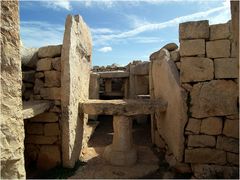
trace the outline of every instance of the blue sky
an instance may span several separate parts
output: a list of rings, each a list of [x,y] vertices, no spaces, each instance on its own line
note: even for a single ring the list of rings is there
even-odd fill
[[[91,0],[85,1],[71,1],[67,0],[51,1],[20,1],[20,33],[23,44],[27,47],[39,47],[54,44],[62,44],[65,23],[65,19],[68,14],[80,14],[88,25],[91,31],[93,42],[93,65],[109,65],[115,63],[121,65],[125,65],[134,60],[148,60],[151,53],[158,50],[167,43],[174,42],[178,44],[178,25],[182,22],[208,19],[211,24],[224,23],[230,20],[230,3],[226,0],[213,0],[209,1],[193,0],[138,0],[126,1],[102,0],[95,1]]]

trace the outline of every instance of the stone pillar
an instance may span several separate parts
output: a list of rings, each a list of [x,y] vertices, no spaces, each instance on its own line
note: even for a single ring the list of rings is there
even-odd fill
[[[232,23],[232,27],[234,42],[236,50],[235,51],[239,62],[239,1],[235,1],[231,0],[231,11]]]
[[[124,99],[128,99],[129,95],[129,91],[128,93],[129,87],[129,79],[127,78],[124,79],[124,85],[123,83],[124,89]]]
[[[92,44],[91,35],[89,29],[85,23],[80,15],[74,16],[69,15],[66,20],[64,37],[61,56],[61,64],[62,68],[61,75],[61,82],[62,84],[61,88],[62,122],[62,159],[64,167],[74,167],[75,163],[79,158],[83,143],[84,131],[88,118],[88,116],[82,112],[80,112],[79,103],[84,101],[88,99],[89,95],[89,83],[91,63]]]
[[[89,99],[99,99],[99,94],[100,84],[99,79],[100,81],[99,77],[100,78],[99,74],[95,73],[91,73],[90,76],[89,91]],[[89,119],[97,120],[98,116],[96,115],[89,115]]]
[[[1,159],[1,179],[25,179],[24,156],[24,125],[22,113],[22,93],[21,95],[22,78],[20,52],[19,22],[19,5],[18,1],[2,1],[1,4],[1,69],[1,88],[0,92],[1,104],[1,111],[0,115],[1,123],[0,145]]]
[[[112,91],[112,79],[105,79],[105,91],[106,95],[107,93],[111,93]]]
[[[134,149],[132,134],[132,120],[130,119],[126,116],[114,116],[113,121],[114,134],[113,137],[113,143],[105,148],[104,154],[104,158],[112,164],[115,165],[125,166],[132,165],[136,162],[137,158],[137,153],[135,147]]]

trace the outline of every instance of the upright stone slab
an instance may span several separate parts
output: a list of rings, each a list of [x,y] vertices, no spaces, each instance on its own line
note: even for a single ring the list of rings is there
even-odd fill
[[[1,91],[0,95],[1,103],[1,111],[0,115],[1,123],[0,139],[1,165],[1,179],[25,179],[24,154],[24,125],[22,113],[22,99],[21,95],[22,77],[21,67],[20,50],[19,23],[19,6],[18,1],[2,1],[1,4],[1,69]]]
[[[89,86],[90,72],[91,62],[92,44],[91,35],[89,29],[85,23],[80,15],[72,16],[68,14],[65,25],[65,30],[62,49],[61,56],[61,67],[62,71],[61,76],[61,81],[62,85],[61,90],[62,112],[62,159],[64,167],[73,167],[78,159],[82,148],[83,137],[84,131],[84,126],[87,122],[88,116],[79,111],[79,102],[82,102],[88,99],[89,95]]]

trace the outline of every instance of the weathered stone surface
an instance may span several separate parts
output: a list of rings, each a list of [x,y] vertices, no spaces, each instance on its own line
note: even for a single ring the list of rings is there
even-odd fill
[[[210,118],[203,119],[201,124],[201,128],[200,132],[205,134],[212,135],[218,135],[222,133],[223,121],[221,118],[217,117],[208,117]]]
[[[189,135],[188,138],[188,146],[195,147],[214,147],[216,145],[216,141],[214,136],[202,135]]]
[[[29,134],[35,134],[39,135],[43,134],[43,124],[39,123],[28,123],[27,125],[26,132]]]
[[[135,94],[138,95],[150,94],[149,93],[149,76],[136,76],[135,75],[134,80]]]
[[[36,66],[36,64],[38,60],[38,48],[27,48],[22,45],[20,50],[21,58],[21,62],[23,66],[31,68],[35,68]]]
[[[83,127],[85,126],[88,118],[88,116],[79,110],[79,102],[81,102],[88,99],[89,95],[89,84],[91,63],[92,47],[92,43],[90,31],[80,15],[72,16],[68,15],[66,20],[62,51],[61,54],[61,66],[63,67],[61,75],[61,85],[62,83],[61,91],[62,115],[61,119],[62,123],[62,127],[61,131],[62,137],[62,163],[64,167],[74,167],[75,162],[79,159],[79,155],[83,145],[84,129]]]
[[[83,102],[85,103],[80,103],[83,109],[83,112],[87,114],[98,115],[98,114],[113,115],[123,115],[127,116],[143,114],[150,114],[156,111],[160,111],[162,112],[166,111],[167,107],[167,102],[161,99],[156,100],[142,99],[132,100],[134,99],[127,99],[123,100],[90,100]]]
[[[55,113],[45,112],[47,113],[43,113],[36,116],[28,120],[30,120],[30,122],[57,122],[58,120],[58,115]]]
[[[194,40],[181,40],[180,43],[180,55],[183,56],[190,56],[201,55],[205,55],[205,40],[203,39],[198,39]]]
[[[35,94],[39,94],[41,89],[44,87],[44,82],[40,79],[37,78],[35,81],[34,88],[33,87],[34,93]]]
[[[216,148],[219,149],[235,153],[239,153],[239,140],[234,138],[230,138],[222,136],[218,136],[217,141],[217,143]]]
[[[59,57],[55,57],[57,58],[53,58],[52,61],[52,65],[53,69],[58,70],[56,71],[61,71],[61,58]]]
[[[209,24],[207,20],[203,20],[205,21],[195,21],[180,23],[179,26],[179,38],[182,39],[208,39],[209,37]]]
[[[236,43],[232,42],[231,45],[231,56],[229,57],[235,57],[236,58],[237,57],[237,53],[238,51],[237,50]]]
[[[44,71],[51,70],[51,58],[42,58],[44,59],[39,59],[37,63],[37,69],[35,70],[40,71]]]
[[[56,136],[60,134],[59,125],[58,123],[46,123],[44,126],[44,135],[47,136]]]
[[[35,71],[31,70],[32,71],[26,71],[22,72],[22,77],[23,81],[33,83],[35,80]]]
[[[196,148],[194,149],[185,149],[185,162],[190,163],[208,163],[219,164],[221,165],[226,163],[226,153],[225,151],[208,148]]]
[[[161,148],[165,148],[166,145],[165,144],[163,140],[160,136],[157,130],[155,130],[154,136],[155,134],[154,143],[155,143],[157,147]]]
[[[35,78],[43,78],[44,77],[44,73],[42,72],[36,72],[35,74]]]
[[[181,82],[196,82],[201,81],[212,80],[214,76],[214,67],[213,62],[212,60],[207,58],[193,57],[188,57],[184,58],[181,58],[181,63],[180,76]]]
[[[236,84],[232,81],[218,80],[212,80],[212,81],[204,83],[199,83],[193,86],[193,89],[191,93],[191,104],[190,111],[192,112],[192,116],[196,118],[200,118],[212,116],[222,116],[226,115],[237,114],[238,113],[237,104],[238,89]]]
[[[142,62],[144,63],[140,63],[134,66],[132,69],[131,73],[135,75],[148,75],[149,73],[149,64],[151,63],[147,62]]]
[[[44,88],[40,89],[40,94],[43,99],[56,100],[60,100],[61,98],[61,88],[53,87],[51,88]]]
[[[173,43],[169,43],[164,46],[162,47],[168,50],[169,51],[173,51],[177,49],[178,48],[177,44]]]
[[[161,136],[165,141],[168,147],[173,153],[177,160],[181,162],[183,158],[185,137],[184,136],[184,129],[187,122],[186,96],[186,92],[181,87],[179,81],[179,74],[177,69],[174,63],[174,61],[170,60],[170,55],[167,50],[163,49],[155,54],[155,58],[151,59],[150,72],[150,93],[151,99],[155,99],[162,98],[168,101],[168,105],[166,113],[162,113],[158,110],[152,117],[152,121],[157,127],[158,131]]]
[[[175,50],[170,52],[170,56],[171,60],[176,61],[174,62],[180,61],[180,53],[178,48],[177,50]]]
[[[58,146],[54,145],[43,145],[45,146],[41,146],[40,151],[37,162],[37,165],[38,169],[44,170],[48,170],[55,167],[61,163],[60,151]]]
[[[235,120],[239,120],[239,114],[236,114],[232,115],[226,116],[227,119]]]
[[[35,116],[44,112],[50,108],[50,102],[46,101],[23,101],[23,118],[26,119],[31,118]]]
[[[237,120],[232,120],[226,119],[224,123],[223,134],[229,137],[238,138],[239,138],[239,121]]]
[[[238,76],[238,62],[236,58],[220,58],[218,59],[214,59],[215,76],[215,78],[238,78],[239,74]]]
[[[129,77],[129,72],[123,71],[108,71],[104,72],[99,72],[100,77],[103,78],[125,78]]]
[[[226,24],[221,24],[211,25],[210,28],[210,40],[228,39],[230,35],[230,30],[229,23],[224,23]]]
[[[54,57],[61,56],[62,45],[49,45],[51,46],[47,46],[39,48],[38,52],[38,56],[39,58]]]
[[[24,156],[24,126],[22,114],[22,98],[21,91],[22,81],[21,64],[20,53],[19,20],[18,6],[19,2],[17,1],[1,1],[1,39],[0,37],[1,45],[1,69],[0,73],[1,81],[0,85],[1,91],[0,95],[1,107],[0,119],[1,119],[0,143],[1,175],[0,179],[25,179]]]
[[[239,61],[239,2],[237,1],[231,1],[231,20],[232,18],[231,25],[232,29],[231,31],[233,35],[233,40],[234,46],[232,46],[236,48],[234,50],[235,52],[235,58],[236,56]]]
[[[195,134],[199,134],[201,125],[201,120],[192,118],[190,118],[187,125],[185,130],[188,131],[193,132]]]
[[[215,58],[230,57],[230,41],[228,40],[218,40],[214,41],[210,41],[206,42],[206,51],[207,57],[211,58]]]
[[[235,178],[233,179],[238,179],[239,175],[239,171],[237,167],[222,166],[216,165],[197,164],[196,164],[193,164],[192,167],[193,173],[194,171],[194,175],[196,178],[205,179],[230,179]]]
[[[46,71],[44,72],[45,78],[45,82],[44,86],[47,87],[60,87],[61,85],[61,72],[57,71]]]
[[[99,94],[100,84],[100,80],[99,76],[100,78],[99,74],[95,73],[91,73],[90,76],[89,91],[89,99],[99,99]],[[97,117],[99,116],[95,115],[89,115],[89,119],[92,119],[97,120]]]
[[[28,135],[27,137],[26,135],[25,141],[26,143],[41,144],[55,144],[53,143],[57,142],[58,139],[57,136],[49,136],[49,137],[38,135]]]
[[[238,154],[227,152],[227,161],[231,164],[235,165],[239,165],[239,154]]]

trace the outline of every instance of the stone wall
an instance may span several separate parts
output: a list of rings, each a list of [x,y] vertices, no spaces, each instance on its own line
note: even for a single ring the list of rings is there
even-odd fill
[[[19,5],[18,1],[2,1],[1,4],[1,72],[1,91],[0,95],[1,101],[1,133],[0,137],[1,141],[0,145],[1,151],[1,178],[4,179],[25,179],[24,158],[24,129],[22,113],[21,87],[22,83],[20,52],[19,22]]]
[[[49,110],[41,114],[29,119],[25,119],[25,132],[26,136],[25,141],[25,153],[26,167],[32,166],[36,164],[38,169],[47,170],[61,164],[61,138],[60,134],[61,110],[61,53],[62,45],[55,46],[50,46],[42,47],[37,51],[38,55],[38,59],[36,61],[35,69],[31,70],[31,77],[33,72],[34,72],[32,80],[34,82],[34,86],[32,92],[29,90],[32,94],[31,100],[46,100],[51,102],[51,106]]]
[[[233,44],[231,23],[218,24],[209,26],[208,21],[199,21],[197,22],[187,22],[179,25],[180,51],[181,60],[180,61],[180,79],[182,87],[188,92],[188,122],[185,131],[186,140],[185,145],[185,156],[184,161],[191,164],[195,176],[200,178],[213,177],[221,171],[222,166],[230,167],[234,166],[238,166],[239,156],[239,136],[238,85],[238,61]],[[230,168],[221,178],[234,177],[237,168]],[[214,164],[213,166],[208,164]]]

